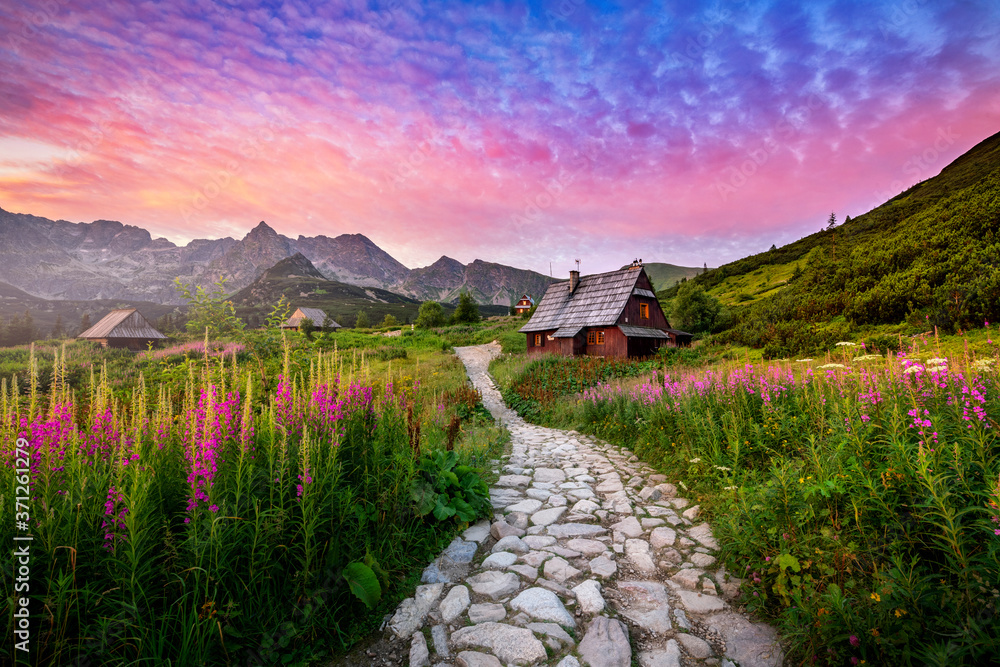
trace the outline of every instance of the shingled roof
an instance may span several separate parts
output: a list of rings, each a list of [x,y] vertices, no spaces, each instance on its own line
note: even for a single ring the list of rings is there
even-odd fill
[[[575,291],[571,295],[568,281],[555,282],[550,285],[531,318],[519,332],[526,333],[557,329],[553,337],[572,337],[584,327],[593,326],[610,326],[616,323],[633,292],[645,296],[652,295],[647,290],[637,289],[636,284],[644,269],[633,267],[605,273],[581,276]]]
[[[146,319],[134,308],[113,310],[90,328],[78,335],[78,338],[87,339],[113,339],[117,338],[130,339],[164,339],[168,337],[152,327]]]
[[[286,322],[282,326],[288,328],[299,327],[304,319],[310,319],[316,328],[321,328],[328,316],[323,310],[316,308],[298,308]],[[331,328],[337,328],[342,327],[337,323],[332,321]]]

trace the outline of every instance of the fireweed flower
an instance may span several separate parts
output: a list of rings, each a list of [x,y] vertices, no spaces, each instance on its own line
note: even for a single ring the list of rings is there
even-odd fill
[[[104,541],[104,548],[114,553],[116,542],[126,540],[124,517],[129,511],[124,503],[124,495],[112,485],[108,491],[106,499],[104,517],[101,528],[105,530]]]

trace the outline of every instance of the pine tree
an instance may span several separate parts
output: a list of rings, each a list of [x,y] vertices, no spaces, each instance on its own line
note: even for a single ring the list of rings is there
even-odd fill
[[[58,314],[55,323],[52,330],[51,338],[64,338],[66,335],[64,323],[61,314]]]
[[[458,306],[453,316],[454,323],[477,323],[481,321],[481,316],[477,305],[468,292],[464,291],[460,294]]]
[[[82,316],[80,326],[80,333],[84,332],[92,326],[89,314],[85,312]]]

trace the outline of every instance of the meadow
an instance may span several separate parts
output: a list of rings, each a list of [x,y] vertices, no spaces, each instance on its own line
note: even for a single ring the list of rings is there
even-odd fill
[[[1000,645],[1000,445],[996,415],[1000,408],[999,349],[986,328],[970,339],[906,341],[900,353],[880,354],[853,342],[834,346],[824,358],[760,363],[726,360],[704,365],[692,350],[685,364],[677,350],[660,359],[617,363],[618,368],[592,359],[528,359],[523,356],[501,356],[491,369],[505,393],[519,395],[516,405],[534,420],[584,431],[631,448],[639,457],[679,480],[685,494],[703,506],[719,540],[727,570],[744,580],[741,603],[779,626],[793,664],[981,665],[993,660]],[[602,368],[615,377],[583,388]]]
[[[306,337],[269,331],[248,332],[231,341],[187,341],[139,354],[102,350],[86,342],[0,350],[0,439],[5,473],[0,479],[2,540],[27,533],[15,521],[14,510],[27,512],[31,542],[29,591],[15,593],[13,576],[4,576],[5,636],[13,637],[18,596],[30,596],[31,664],[305,664],[325,659],[371,631],[418,582],[419,572],[463,526],[490,513],[487,490],[491,463],[502,452],[506,437],[483,409],[448,341],[434,332],[416,330],[392,338],[352,332]],[[30,501],[18,508],[11,500],[21,493],[16,449],[19,437],[30,455]],[[10,642],[0,648],[0,661],[12,663],[15,651]]]

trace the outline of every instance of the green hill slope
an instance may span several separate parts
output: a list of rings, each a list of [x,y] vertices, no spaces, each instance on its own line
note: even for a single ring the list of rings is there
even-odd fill
[[[678,266],[666,263],[652,262],[643,265],[649,278],[657,289],[666,289],[674,285],[684,279],[690,279],[698,275],[703,272],[704,268]],[[628,264],[621,269],[628,268]]]
[[[943,169],[939,175],[913,186],[879,207],[832,230],[815,233],[780,248],[732,262],[691,279],[730,307],[732,317],[719,340],[765,348],[765,356],[782,356],[826,346],[853,333],[869,331],[883,325],[903,325],[899,331],[918,332],[936,326],[945,331],[982,326],[985,320],[1000,321],[1000,132],[977,145]],[[658,293],[668,303],[678,292],[676,286]]]

